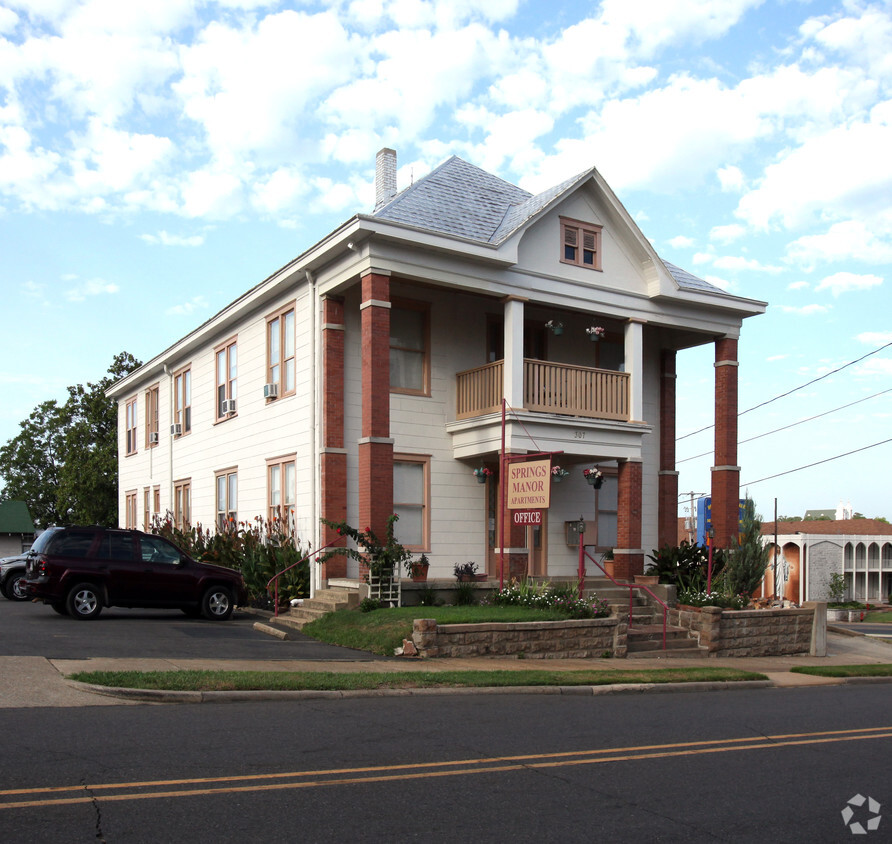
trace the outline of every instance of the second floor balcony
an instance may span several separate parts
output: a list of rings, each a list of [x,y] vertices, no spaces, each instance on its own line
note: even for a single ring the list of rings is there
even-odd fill
[[[523,409],[541,413],[625,422],[630,420],[630,396],[629,373],[529,359],[525,359],[523,367]],[[499,412],[504,393],[504,362],[501,360],[457,374],[457,391],[456,420],[464,420]]]

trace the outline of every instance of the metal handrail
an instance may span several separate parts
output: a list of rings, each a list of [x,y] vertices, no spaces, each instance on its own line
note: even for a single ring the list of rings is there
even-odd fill
[[[594,563],[614,585],[629,588],[629,627],[632,628],[633,600],[632,588],[642,589],[652,596],[663,608],[663,629],[662,634],[663,650],[666,650],[667,623],[668,605],[656,595],[644,584],[627,583],[616,581],[591,554],[583,548],[581,552]]]
[[[316,556],[329,548],[335,546],[338,542],[342,541],[343,537],[338,538],[316,550],[300,560],[277,573],[267,582],[267,593],[269,594],[271,586],[275,580],[274,617],[278,617],[279,613],[279,608],[278,597],[279,593],[278,588],[278,578],[287,572]]]

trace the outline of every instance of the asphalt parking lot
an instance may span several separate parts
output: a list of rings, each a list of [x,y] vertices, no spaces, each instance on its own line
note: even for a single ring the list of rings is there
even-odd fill
[[[157,610],[106,608],[96,620],[82,621],[59,615],[46,605],[27,602],[13,602],[0,598],[0,656],[31,656],[51,659],[128,658],[265,660],[360,661],[387,659],[364,652],[321,643],[294,632],[289,640],[281,640],[253,630],[258,616],[238,609],[229,621],[219,622],[189,618],[178,610]]]

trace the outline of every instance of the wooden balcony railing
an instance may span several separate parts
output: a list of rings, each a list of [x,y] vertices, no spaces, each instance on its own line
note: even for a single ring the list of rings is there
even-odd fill
[[[629,373],[546,362],[537,360],[524,360],[524,408],[533,411],[590,418],[629,421]],[[503,361],[493,363],[457,374],[457,420],[499,411],[503,391]]]

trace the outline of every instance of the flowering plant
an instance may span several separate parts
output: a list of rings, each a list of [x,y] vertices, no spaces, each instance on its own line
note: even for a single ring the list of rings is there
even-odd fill
[[[553,330],[556,329],[563,329],[563,324],[560,320],[556,320],[552,319],[545,323],[545,327]]]
[[[585,329],[586,333],[593,339],[599,339],[606,333],[606,329],[601,326],[592,326]]]
[[[487,467],[480,467],[475,469],[473,473],[478,478],[487,478],[492,476],[493,474],[492,470]]]
[[[554,465],[551,470],[552,479],[556,481],[561,481],[565,477],[569,475],[569,471],[565,470],[559,465]]]
[[[587,480],[592,478],[595,480],[603,480],[603,474],[600,470],[596,468],[590,469],[583,469],[583,475]]]

